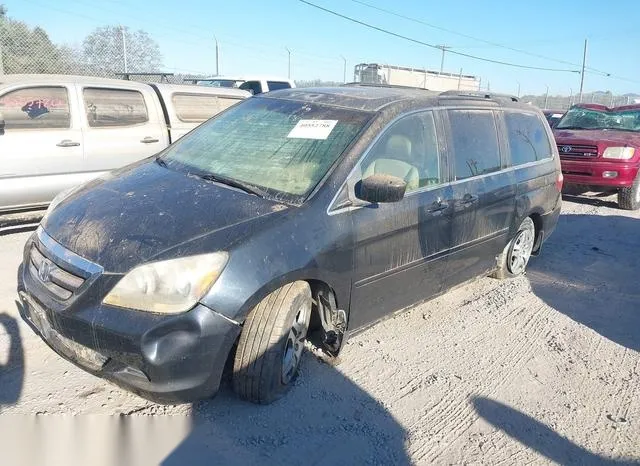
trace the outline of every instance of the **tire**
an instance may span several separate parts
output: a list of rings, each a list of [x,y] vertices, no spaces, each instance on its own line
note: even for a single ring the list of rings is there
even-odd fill
[[[295,381],[311,316],[312,297],[308,282],[296,281],[277,289],[262,300],[251,312],[247,318],[240,336],[233,366],[233,390],[241,398],[258,404],[268,404],[282,397]]]
[[[640,207],[640,172],[630,187],[625,187],[620,189],[618,193],[618,204],[621,209],[628,210],[638,210]]]
[[[533,221],[530,217],[526,217],[522,222],[516,234],[508,244],[498,258],[498,266],[492,277],[499,279],[503,279],[514,278],[523,274],[529,261],[535,240],[535,226]]]

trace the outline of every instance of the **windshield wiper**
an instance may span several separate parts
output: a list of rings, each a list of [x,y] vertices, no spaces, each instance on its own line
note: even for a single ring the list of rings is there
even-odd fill
[[[167,164],[162,158],[158,156],[155,160],[156,163],[164,168],[167,168]]]
[[[564,126],[562,127],[556,126],[555,129],[560,130],[560,129],[577,130],[584,130],[597,129],[595,128],[587,128],[576,126]]]
[[[202,179],[209,181],[225,184],[232,187],[240,189],[250,194],[256,195],[263,198],[267,196],[267,193],[259,188],[253,185],[242,182],[234,179],[228,178],[218,175],[212,174],[208,174],[196,173],[195,175]]]

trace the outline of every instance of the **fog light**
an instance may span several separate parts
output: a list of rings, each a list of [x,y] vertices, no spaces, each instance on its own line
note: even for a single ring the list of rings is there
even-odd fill
[[[603,178],[615,178],[618,176],[618,172],[616,171],[604,171],[602,174]]]

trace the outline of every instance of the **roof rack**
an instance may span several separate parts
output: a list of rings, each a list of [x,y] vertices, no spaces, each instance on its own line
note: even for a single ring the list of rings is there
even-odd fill
[[[369,83],[355,82],[346,83],[341,85],[340,87],[375,87],[397,89],[407,89],[416,90],[431,91],[426,88],[410,86],[402,85],[398,85],[379,83]]]
[[[513,102],[519,102],[519,98],[513,95],[487,92],[479,91],[470,91],[448,90],[440,93],[441,96],[448,96],[471,97],[487,99],[507,99]]]

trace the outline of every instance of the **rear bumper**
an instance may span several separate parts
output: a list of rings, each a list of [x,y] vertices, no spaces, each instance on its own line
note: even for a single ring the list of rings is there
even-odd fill
[[[624,187],[631,186],[637,176],[639,167],[639,163],[628,163],[593,161],[585,161],[561,159],[561,165],[565,183],[592,186],[615,187]],[[604,177],[604,172],[616,172],[616,177]]]
[[[140,312],[101,306],[72,312],[58,312],[44,307],[30,292],[29,286],[30,274],[21,266],[18,289],[21,300],[20,316],[58,354],[90,373],[108,380],[143,397],[162,403],[178,403],[189,402],[211,396],[217,392],[228,355],[240,331],[240,326],[201,304],[183,315],[160,317],[153,315],[144,316]]]

